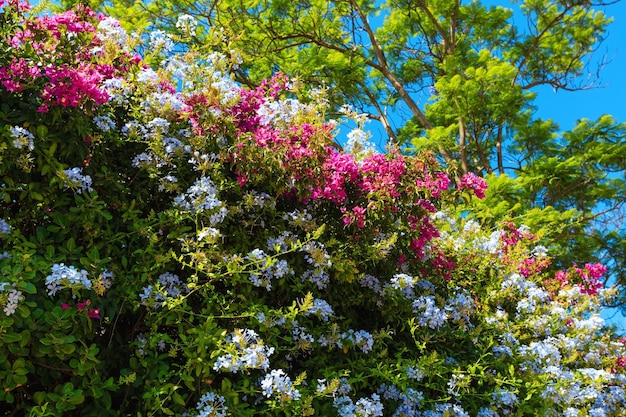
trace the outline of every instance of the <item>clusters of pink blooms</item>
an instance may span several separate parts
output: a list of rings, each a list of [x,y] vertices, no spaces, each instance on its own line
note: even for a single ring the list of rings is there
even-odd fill
[[[44,89],[40,96],[43,100],[43,104],[39,107],[39,112],[47,112],[51,106],[72,107],[80,107],[84,105],[88,102],[92,102],[96,105],[104,104],[109,100],[109,96],[101,86],[104,79],[103,71],[98,66],[84,65],[81,64],[78,68],[74,68],[66,66],[58,67],[47,67],[44,74],[49,78],[49,83]]]
[[[91,302],[89,299],[80,303],[80,300],[77,304],[77,311],[83,311],[87,310],[87,316],[92,319],[100,319],[100,309],[90,308]],[[62,310],[67,310],[72,308],[72,305],[68,303],[61,303]]]
[[[338,149],[332,145],[332,127],[303,124],[282,130],[263,122],[258,110],[269,100],[276,100],[282,92],[288,89],[289,81],[285,76],[280,74],[253,90],[242,89],[238,92],[239,100],[227,112],[237,130],[239,140],[237,148],[231,157],[236,167],[237,180],[240,186],[246,186],[256,173],[252,149],[270,149],[282,168],[281,178],[290,178],[294,189],[300,190],[298,197],[304,201],[313,200],[331,202],[339,208],[344,226],[360,229],[375,225],[376,219],[392,215],[416,233],[407,247],[413,260],[427,261],[446,276],[455,266],[443,253],[430,246],[431,241],[439,236],[439,231],[431,222],[430,215],[436,211],[433,202],[450,189],[451,181],[445,173],[434,169],[437,165],[434,160],[424,161],[408,159],[397,150],[384,154],[373,153],[359,158]],[[459,189],[471,189],[477,197],[483,198],[486,187],[485,181],[474,174],[466,174],[461,181]],[[193,96],[190,100],[208,107],[211,100],[206,97]],[[193,128],[204,130],[196,115],[192,115]],[[398,208],[408,201],[411,211],[400,213]]]
[[[524,277],[528,277],[532,275],[537,274],[545,270],[551,263],[550,259],[546,256],[538,258],[534,257],[523,259],[520,264],[518,268],[519,273],[523,275]]]
[[[23,11],[22,12],[30,10],[31,7],[28,1],[16,0],[0,0],[0,7],[3,7],[10,6],[14,8],[19,11]]]
[[[605,266],[599,263],[588,263],[582,268],[575,265],[567,271],[558,271],[555,275],[555,279],[564,287],[570,285],[578,285],[582,294],[597,295],[599,290],[603,288],[603,284],[601,279],[608,269]]]
[[[482,178],[473,173],[467,173],[461,178],[460,189],[462,190],[466,189],[470,189],[474,191],[475,196],[481,199],[485,197],[485,190],[487,189],[487,185],[486,181]]]
[[[516,227],[514,223],[508,222],[502,226],[504,232],[501,238],[505,246],[505,249],[515,246],[519,241],[525,240],[532,241],[536,239],[534,235],[528,231],[526,227]]]
[[[41,88],[39,96],[41,103],[38,111],[47,112],[54,106],[83,108],[89,110],[93,107],[107,102],[110,98],[104,88],[104,81],[120,76],[127,71],[128,63],[136,61],[136,57],[128,55],[127,62],[118,61],[115,66],[104,63],[99,63],[96,54],[91,53],[93,49],[102,45],[96,34],[96,23],[104,16],[97,16],[89,7],[79,7],[60,14],[24,19],[24,27],[15,33],[11,39],[12,49],[7,64],[0,69],[0,83],[8,92],[21,93],[26,89]],[[85,48],[78,53],[70,53],[64,51],[63,43],[67,43],[71,36],[86,35],[90,37]],[[7,4],[17,8],[22,12],[29,9],[22,6],[22,2],[3,1],[0,5]],[[27,51],[30,47],[39,55],[36,60],[29,57]],[[68,64],[57,65],[59,56],[63,56]]]

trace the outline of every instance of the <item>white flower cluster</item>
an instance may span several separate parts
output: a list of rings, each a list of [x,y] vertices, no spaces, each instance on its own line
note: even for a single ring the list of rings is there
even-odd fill
[[[8,283],[0,283],[0,299],[4,299],[6,296],[6,301],[3,310],[6,316],[10,316],[16,312],[19,302],[23,299],[22,292],[16,289],[14,284],[12,285]]]
[[[216,394],[212,392],[207,392],[200,398],[196,406],[197,413],[198,411],[197,417],[226,417],[228,408],[225,403],[225,399],[223,396]]]
[[[261,369],[266,370],[270,367],[269,358],[273,353],[275,349],[272,347],[265,346],[255,331],[248,329],[236,329],[232,333],[226,340],[227,344],[225,349],[230,352],[220,356],[216,359],[213,368],[216,371],[225,371],[233,373],[250,369]]]
[[[162,31],[157,29],[150,33],[149,43],[149,47],[152,52],[158,53],[162,53],[166,55],[172,51],[174,47],[174,43],[170,35]]]
[[[380,400],[380,396],[374,392],[370,398],[366,397],[360,398],[355,404],[352,399],[346,395],[335,398],[333,405],[337,410],[339,416],[344,417],[360,416],[361,417],[383,417],[383,405]]]
[[[96,116],[92,119],[96,125],[101,131],[106,132],[113,130],[116,128],[115,122],[108,116],[104,115],[100,116]]]
[[[0,235],[4,234],[9,235],[10,235],[11,231],[9,224],[4,220],[5,219],[0,218]]]
[[[353,346],[354,347],[358,347],[363,353],[367,353],[373,349],[374,340],[372,335],[368,332],[364,330],[360,330],[356,331],[350,328],[347,332],[342,333],[339,340],[337,344],[340,348]]]
[[[307,243],[299,250],[305,253],[305,259],[307,263],[313,267],[302,274],[301,279],[304,281],[308,281],[316,285],[320,289],[325,289],[328,283],[329,276],[326,270],[328,267],[332,266],[332,261],[323,244],[319,242],[312,241]]]
[[[174,204],[177,206],[194,214],[217,209],[224,213],[225,208],[224,205],[217,195],[219,191],[211,179],[206,177],[201,177],[184,193],[174,198]],[[214,222],[217,222],[221,217],[217,217]]]
[[[160,308],[167,299],[177,297],[188,291],[187,285],[183,283],[177,275],[169,272],[165,272],[159,276],[156,287],[149,285],[143,288],[143,292],[140,296],[141,302],[144,305],[152,305],[156,308]]]
[[[374,145],[370,141],[371,133],[360,128],[355,128],[347,134],[348,141],[345,147],[345,152],[356,155],[366,155],[370,153],[374,152]]]
[[[273,370],[262,379],[260,384],[264,395],[268,398],[275,396],[282,402],[291,401],[296,401],[300,399],[300,394],[299,390],[295,388],[290,378],[281,368],[277,370]]]
[[[117,78],[110,78],[103,81],[103,86],[105,91],[109,97],[109,102],[120,105],[128,104],[128,97],[130,96],[131,90],[125,80]]]
[[[413,310],[417,315],[417,323],[422,326],[427,326],[432,329],[437,329],[444,325],[448,318],[448,317],[445,311],[437,307],[435,298],[432,294],[427,296],[421,296],[413,301]]]
[[[13,126],[10,131],[13,138],[14,138],[13,143],[14,148],[19,149],[27,148],[30,152],[34,150],[34,135],[24,128],[17,126]]]
[[[67,266],[62,263],[52,265],[51,274],[46,277],[47,294],[50,296],[54,296],[61,289],[69,288],[73,291],[80,289],[85,289],[90,290],[92,287],[92,283],[87,276],[87,271],[83,270],[78,270],[73,266]]]
[[[188,35],[192,35],[195,31],[198,24],[195,18],[188,14],[183,14],[178,17],[176,24],[176,27],[184,34]]]
[[[271,291],[272,285],[272,280],[281,278],[289,274],[293,274],[294,272],[289,266],[286,260],[278,260],[270,258],[262,249],[255,249],[246,256],[247,260],[254,262],[260,269],[249,275],[249,279],[252,284],[258,287],[264,287],[267,291]]]
[[[348,329],[348,331],[341,333],[333,333],[326,335],[321,335],[317,341],[322,347],[337,347],[346,350],[351,347],[358,348],[364,353],[367,353],[373,349],[374,341],[373,336],[368,332],[364,330],[360,330],[356,331],[352,329]]]
[[[93,191],[92,184],[92,180],[90,176],[83,174],[82,168],[78,167],[74,167],[63,171],[65,175],[64,182],[65,187],[70,188],[74,188],[78,194],[82,194],[83,191],[89,192]]]
[[[207,67],[212,69],[211,78],[206,86],[209,88],[214,88],[220,91],[222,97],[221,102],[226,105],[239,97],[240,86],[236,82],[232,80],[224,70],[228,66],[231,61],[227,56],[219,52],[213,52],[206,56],[206,61]]]
[[[334,313],[331,305],[326,301],[322,299],[314,299],[313,306],[306,311],[306,315],[316,315],[324,321],[328,321],[329,318],[333,316]]]
[[[261,124],[266,125],[279,125],[292,123],[301,112],[308,111],[305,105],[302,105],[299,101],[294,99],[276,100],[269,100],[269,99],[262,103],[257,111]]]
[[[377,392],[386,400],[400,401],[400,403],[392,415],[394,417],[398,417],[421,416],[419,411],[422,407],[422,403],[424,399],[424,393],[412,388],[408,388],[402,392],[394,385],[383,384],[378,388]]]
[[[126,51],[128,48],[128,34],[121,26],[118,20],[111,17],[107,17],[99,22],[97,29],[97,36],[102,40],[111,42],[120,49]],[[92,51],[92,53],[98,52],[98,50]]]
[[[524,277],[517,273],[512,273],[505,277],[501,285],[501,289],[505,292],[508,288],[521,296],[516,307],[518,314],[535,314],[538,308],[546,304],[551,298],[549,293]]]

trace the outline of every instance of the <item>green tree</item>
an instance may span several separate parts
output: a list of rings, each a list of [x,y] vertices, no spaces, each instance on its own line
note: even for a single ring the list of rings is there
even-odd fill
[[[241,56],[243,64],[232,69],[232,76],[244,85],[253,86],[278,71],[302,80],[305,85],[328,89],[328,98],[336,111],[346,103],[381,124],[385,133],[382,141],[400,144],[407,153],[431,149],[445,164],[461,173],[474,172],[487,176],[492,190],[474,212],[490,226],[508,216],[517,222],[545,228],[554,239],[550,250],[557,254],[557,266],[585,259],[601,260],[611,268],[611,278],[626,286],[624,219],[626,148],[623,144],[626,126],[605,115],[597,120],[581,120],[571,132],[560,132],[555,122],[536,118],[534,101],[539,85],[568,91],[597,87],[595,62],[599,69],[605,62],[594,55],[602,41],[611,19],[600,10],[612,2],[580,0],[530,0],[515,2],[521,15],[515,17],[511,8],[484,5],[479,1],[466,2],[445,0],[346,0],[340,1],[222,0],[218,1],[158,0],[149,3],[128,1],[90,3],[121,19],[128,29],[137,30],[151,26],[174,32],[177,17],[184,13],[194,16],[201,23],[194,31],[194,45],[201,49]]]

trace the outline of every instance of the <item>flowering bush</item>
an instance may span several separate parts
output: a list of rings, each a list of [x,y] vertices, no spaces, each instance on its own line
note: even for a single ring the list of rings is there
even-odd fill
[[[626,406],[624,396],[626,348],[597,314],[612,290],[598,286],[603,266],[590,264],[553,275],[545,272],[550,258],[526,228],[507,225],[496,231],[483,231],[475,222],[450,219],[445,209],[471,195],[481,198],[485,183],[475,175],[463,177],[457,190],[430,155],[404,156],[392,149],[384,155],[373,152],[360,128],[351,136],[350,152],[341,151],[332,141],[337,125],[325,119],[323,94],[278,75],[254,89],[241,88],[226,75],[233,62],[218,54],[170,53],[196,27],[187,15],[180,18],[180,35],[150,34],[150,52],[142,61],[132,51],[131,40],[116,22],[82,7],[54,16],[31,16],[23,2],[0,0],[2,44],[0,63],[0,305],[0,400],[19,415],[184,415],[495,416],[499,415],[618,416]]]

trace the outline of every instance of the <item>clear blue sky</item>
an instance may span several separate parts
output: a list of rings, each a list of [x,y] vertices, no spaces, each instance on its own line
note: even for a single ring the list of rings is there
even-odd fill
[[[604,114],[609,114],[615,117],[619,122],[626,122],[626,0],[604,8],[605,15],[614,17],[614,21],[610,24],[607,38],[597,52],[597,59],[605,54],[608,62],[600,74],[600,83],[602,87],[589,90],[572,92],[562,91],[555,93],[549,88],[541,89],[537,98],[538,116],[544,118],[551,118],[557,122],[562,130],[570,130],[574,125],[576,120],[583,118],[595,119]],[[487,2],[495,4],[504,4],[509,3],[505,0]]]

